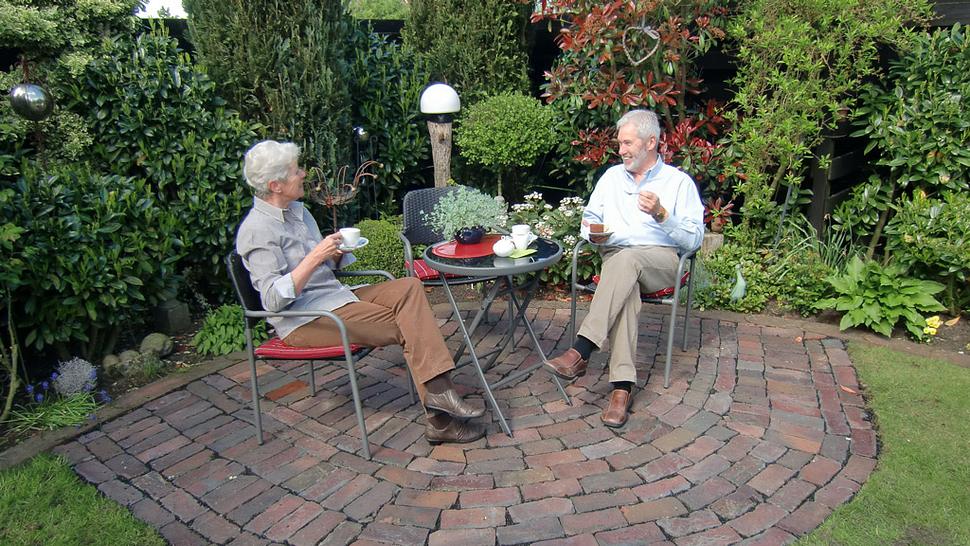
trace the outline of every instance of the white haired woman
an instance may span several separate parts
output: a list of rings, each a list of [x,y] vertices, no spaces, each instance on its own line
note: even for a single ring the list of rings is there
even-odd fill
[[[465,420],[483,415],[484,409],[467,404],[456,392],[449,373],[455,367],[420,282],[413,278],[403,278],[351,290],[336,279],[333,271],[354,262],[354,255],[340,251],[341,237],[339,232],[323,237],[313,217],[298,200],[303,197],[305,173],[298,164],[300,150],[298,145],[267,140],[258,143],[245,153],[244,177],[255,193],[253,207],[241,224],[237,234],[236,247],[266,310],[323,310],[333,312],[343,320],[351,343],[374,347],[397,344],[402,345],[405,358],[428,418],[425,435],[430,443],[471,442],[484,436],[484,429]],[[330,346],[342,343],[336,324],[328,318],[279,318],[268,320],[284,343],[295,346]]]

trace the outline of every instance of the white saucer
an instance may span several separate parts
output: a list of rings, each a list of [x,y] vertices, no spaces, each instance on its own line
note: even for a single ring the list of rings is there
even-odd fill
[[[370,242],[366,237],[359,237],[358,243],[356,247],[351,247],[343,245],[339,245],[338,249],[343,252],[352,252],[365,246]]]
[[[609,231],[610,232],[592,233],[589,234],[590,237],[595,236],[603,236],[607,237],[607,239],[612,236],[613,232]],[[606,244],[604,243],[595,243],[590,240],[590,244],[596,245],[601,244]]]

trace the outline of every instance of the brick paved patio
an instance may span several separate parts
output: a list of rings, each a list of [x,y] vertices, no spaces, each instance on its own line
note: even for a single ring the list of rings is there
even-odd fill
[[[641,315],[641,383],[628,424],[623,429],[606,429],[598,419],[609,389],[604,373],[605,355],[594,355],[588,374],[568,387],[574,405],[564,405],[547,373],[540,371],[495,393],[516,435],[510,439],[492,422],[487,438],[471,444],[431,446],[424,440],[423,412],[408,400],[399,347],[376,350],[362,362],[359,375],[374,457],[371,462],[359,457],[360,444],[346,372],[334,363],[317,369],[318,395],[310,398],[305,363],[264,364],[259,370],[267,442],[257,445],[250,422],[248,364],[242,361],[155,400],[56,449],[73,463],[78,475],[155,527],[173,544],[417,544],[473,546],[480,544],[781,544],[808,532],[856,493],[875,465],[876,441],[843,341],[789,329],[762,327],[703,317],[691,319],[688,352],[675,351],[670,389],[663,389],[662,323],[667,307],[647,307]],[[540,303],[529,309],[546,350],[564,350],[568,310]],[[523,347],[511,353],[489,372],[492,380],[537,358]],[[495,345],[505,325],[504,320],[481,328],[480,345]],[[448,308],[437,307],[443,330],[454,347],[456,323],[446,321]],[[472,394],[479,390],[467,366],[456,379]]]

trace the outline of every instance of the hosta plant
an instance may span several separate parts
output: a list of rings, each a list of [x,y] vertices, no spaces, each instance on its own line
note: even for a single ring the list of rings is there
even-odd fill
[[[843,274],[830,276],[827,280],[836,292],[836,297],[821,300],[814,306],[819,309],[834,309],[844,313],[840,323],[841,330],[857,326],[864,326],[880,334],[890,337],[893,329],[899,322],[917,339],[924,339],[925,317],[920,313],[939,311],[946,309],[932,296],[945,289],[941,283],[907,277],[905,267],[897,264],[882,265],[873,261],[864,262],[855,256],[847,266]]]
[[[246,349],[245,327],[243,311],[239,304],[234,305],[223,305],[211,312],[205,317],[202,328],[193,339],[193,343],[201,355],[223,355]],[[260,321],[253,330],[253,344],[257,345],[268,339],[265,322]]]

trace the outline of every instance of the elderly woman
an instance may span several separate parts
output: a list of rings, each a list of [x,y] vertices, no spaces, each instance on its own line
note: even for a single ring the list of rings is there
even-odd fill
[[[267,140],[257,143],[244,156],[244,177],[255,193],[254,204],[238,230],[236,246],[267,311],[298,310],[323,310],[333,312],[344,321],[350,343],[368,346],[402,345],[405,358],[427,414],[426,438],[432,443],[473,441],[483,436],[483,429],[464,420],[481,416],[485,410],[469,405],[458,395],[450,378],[450,372],[455,367],[420,282],[414,278],[403,278],[351,290],[336,279],[333,271],[354,262],[354,255],[340,251],[341,237],[339,232],[323,237],[313,217],[298,200],[303,197],[305,172],[298,165],[300,151],[298,145]],[[341,341],[337,325],[329,318],[270,318],[279,337],[292,346],[322,346],[339,345]]]

